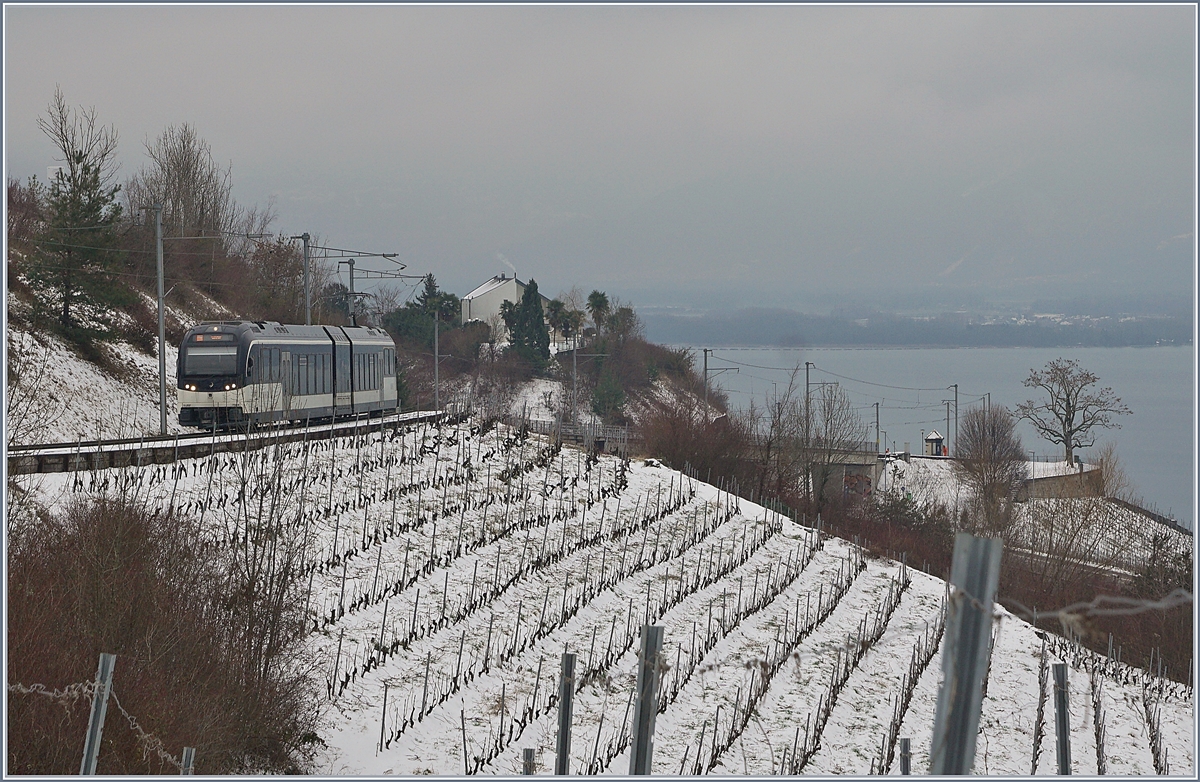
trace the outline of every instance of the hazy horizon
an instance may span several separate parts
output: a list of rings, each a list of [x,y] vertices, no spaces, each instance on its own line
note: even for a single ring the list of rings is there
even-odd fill
[[[5,152],[8,177],[44,176],[55,151],[35,126],[58,85],[71,106],[95,107],[99,121],[119,130],[122,180],[147,163],[143,145],[172,124],[191,123],[222,165],[231,164],[235,196],[243,205],[275,203],[280,233],[318,233],[335,246],[398,254],[413,274],[434,273],[444,288],[463,294],[494,273],[516,271],[551,295],[573,285],[604,289],[638,306],[769,306],[819,312],[841,301],[954,306],[1047,298],[1177,295],[1194,289],[1195,6],[164,6],[5,6]]]

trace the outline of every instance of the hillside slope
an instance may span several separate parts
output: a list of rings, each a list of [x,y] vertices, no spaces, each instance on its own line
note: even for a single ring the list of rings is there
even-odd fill
[[[764,774],[787,766],[802,773],[868,773],[879,757],[916,646],[931,649],[895,735],[913,737],[913,769],[925,769],[940,671],[937,629],[945,583],[892,561],[869,558],[852,543],[829,537],[650,460],[629,463],[556,445],[543,437],[469,422],[409,427],[334,441],[298,442],[167,466],[86,475],[81,483],[63,474],[19,478],[48,507],[78,495],[126,488],[152,506],[203,517],[217,537],[233,541],[247,519],[276,528],[303,555],[301,589],[308,604],[309,660],[322,706],[322,745],[309,770],[324,774],[518,774],[522,748],[535,748],[541,774],[553,768],[558,666],[564,649],[578,655],[570,771],[625,774],[639,626],[646,620],[665,627],[662,699],[655,735],[654,773]],[[1194,774],[1193,691],[1154,679],[1148,692],[1139,673],[1068,647],[1050,648],[1071,663],[1071,725],[1073,773],[1095,774],[1098,762],[1089,676],[1103,682],[1104,757],[1110,774],[1154,774],[1145,703],[1158,710],[1171,774]],[[1046,702],[1039,760],[1033,742],[1042,641],[1027,623],[997,608],[993,657],[982,718],[975,773],[1054,774],[1053,702]]]

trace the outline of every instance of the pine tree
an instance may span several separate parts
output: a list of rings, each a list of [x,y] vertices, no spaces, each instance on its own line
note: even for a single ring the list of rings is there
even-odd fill
[[[536,282],[531,279],[524,291],[519,303],[514,306],[507,301],[502,305],[501,314],[509,333],[510,344],[516,354],[539,369],[544,368],[549,360],[549,334]]]
[[[82,152],[76,152],[74,172],[59,171],[46,191],[46,205],[49,218],[41,244],[40,262],[31,267],[30,277],[35,286],[51,291],[56,301],[56,321],[67,332],[78,331],[85,319],[92,328],[83,330],[101,334],[111,326],[105,312],[109,307],[127,304],[132,298],[128,288],[116,282],[112,274],[120,259],[116,229],[123,210],[115,198],[121,186],[104,187],[97,166],[86,159]]]
[[[61,92],[57,90],[47,118],[38,118],[39,127],[58,146],[64,164],[46,188],[36,186],[44,200],[47,225],[39,244],[41,251],[28,273],[30,284],[48,293],[55,311],[54,318],[65,333],[84,340],[111,335],[110,309],[134,302],[136,296],[113,276],[121,257],[118,248],[117,227],[123,212],[117,197],[121,185],[113,184],[116,132],[110,128],[97,128],[94,111],[76,112],[67,108]]]

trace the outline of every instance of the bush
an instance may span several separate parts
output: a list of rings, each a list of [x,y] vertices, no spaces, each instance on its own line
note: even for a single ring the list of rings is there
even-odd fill
[[[10,527],[8,574],[8,681],[28,686],[38,683],[52,690],[94,680],[99,652],[115,653],[117,660],[97,770],[99,774],[179,773],[143,743],[122,714],[122,708],[177,758],[185,745],[196,747],[196,773],[216,774],[266,770],[295,771],[302,750],[301,737],[311,731],[315,705],[311,683],[296,667],[303,631],[298,620],[304,593],[294,589],[272,607],[263,600],[272,591],[269,584],[248,582],[233,556],[203,536],[193,521],[148,511],[124,500],[103,498],[71,503],[61,514],[21,528]],[[45,696],[8,691],[8,769],[11,774],[76,774],[89,714],[89,700],[76,701],[70,708]],[[271,645],[255,644],[254,630],[274,634]]]

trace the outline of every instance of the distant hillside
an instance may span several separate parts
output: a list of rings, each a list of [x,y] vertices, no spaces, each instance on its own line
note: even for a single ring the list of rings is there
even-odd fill
[[[865,313],[860,317],[811,315],[784,309],[753,308],[729,313],[690,315],[645,312],[641,314],[649,339],[666,344],[747,345],[791,347],[804,346],[929,346],[952,347],[1114,347],[1191,344],[1192,319],[1176,316],[1103,316],[1097,317],[1038,314],[1000,319],[969,318],[958,313],[921,318],[884,313]]]

